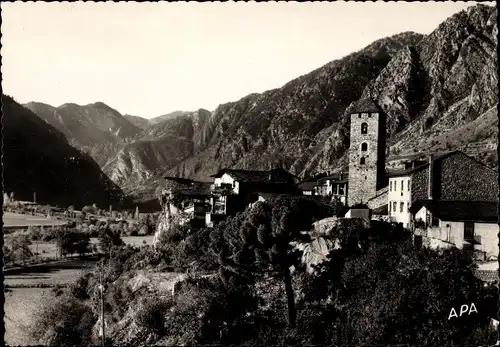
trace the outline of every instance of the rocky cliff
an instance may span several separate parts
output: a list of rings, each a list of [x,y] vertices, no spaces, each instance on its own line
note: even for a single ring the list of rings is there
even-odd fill
[[[187,115],[175,117],[149,127],[142,131],[132,142],[127,144],[102,167],[113,181],[120,185],[126,191],[131,191],[136,193],[135,188],[140,187],[144,190],[153,193],[160,182],[163,171],[174,166],[198,152],[204,145],[206,138],[203,133],[211,112],[201,109]]]

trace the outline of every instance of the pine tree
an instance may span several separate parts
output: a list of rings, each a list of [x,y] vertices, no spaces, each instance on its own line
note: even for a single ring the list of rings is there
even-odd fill
[[[289,327],[293,328],[296,324],[295,294],[292,285],[292,276],[290,268],[299,265],[302,253],[291,245],[292,241],[309,240],[309,235],[300,233],[301,231],[310,229],[315,211],[320,210],[313,207],[313,201],[296,198],[279,198],[256,204],[250,212],[239,230],[226,230],[224,235],[225,245],[219,252],[220,277],[224,284],[228,286],[236,283],[238,277],[252,281],[261,275],[266,274],[282,280],[284,285],[287,299]]]

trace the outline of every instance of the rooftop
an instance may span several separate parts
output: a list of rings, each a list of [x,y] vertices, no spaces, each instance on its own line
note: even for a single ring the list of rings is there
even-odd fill
[[[230,169],[223,169],[216,174],[210,177],[218,178],[226,173],[238,180],[244,182],[274,183],[291,183],[296,176],[292,174],[281,168],[276,168],[271,170],[265,171],[252,170]]]
[[[348,182],[349,175],[348,172],[341,172],[343,173],[339,173],[331,175],[318,179],[318,182],[324,182],[328,180],[339,183]]]
[[[428,167],[429,163],[428,161],[426,162],[421,164],[413,168],[412,168],[401,170],[388,171],[386,175],[388,177],[396,177],[407,176],[413,173],[421,170]],[[439,161],[454,154],[456,154],[460,153],[464,155],[466,155],[460,151],[456,150],[457,151],[453,151],[444,153],[437,155],[433,155],[432,161],[434,162]]]
[[[306,182],[301,182],[297,185],[298,187],[299,188],[304,191],[312,191],[316,185],[317,184],[316,181],[304,181]]]
[[[353,113],[364,113],[368,112],[372,113],[380,113],[381,109],[374,103],[372,99],[364,99],[357,102],[352,112]]]
[[[388,215],[388,204],[385,204],[385,205],[378,207],[374,209],[373,210],[373,214],[376,215]]]
[[[430,211],[434,216],[441,220],[448,221],[463,221],[486,222],[498,222],[498,202],[474,201],[449,201],[427,200],[417,200],[410,208],[410,213],[416,213],[423,207]]]

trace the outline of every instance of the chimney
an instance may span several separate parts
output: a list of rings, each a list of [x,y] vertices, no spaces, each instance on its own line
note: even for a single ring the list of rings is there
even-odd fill
[[[428,168],[428,199],[431,200],[433,199],[433,179],[434,169],[433,156],[431,153],[428,158],[429,167]]]

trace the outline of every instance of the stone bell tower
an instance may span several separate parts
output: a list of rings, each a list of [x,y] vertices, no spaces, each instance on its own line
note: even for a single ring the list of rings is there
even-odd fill
[[[349,162],[349,172],[348,193],[347,202],[349,207],[359,204],[366,204],[368,200],[376,195],[377,190],[384,187],[386,142],[386,117],[382,110],[370,100],[366,101],[357,104],[355,111],[351,114],[350,135]]]

